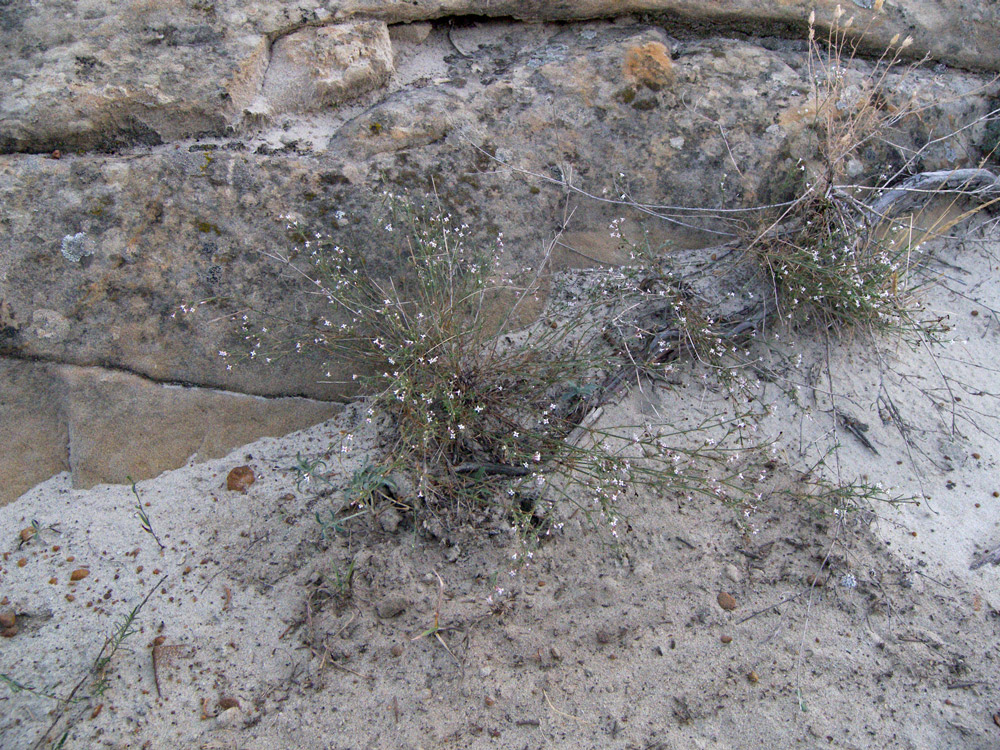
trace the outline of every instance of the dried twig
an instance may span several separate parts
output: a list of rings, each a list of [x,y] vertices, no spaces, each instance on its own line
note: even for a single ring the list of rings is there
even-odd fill
[[[595,723],[562,711],[554,706],[546,691],[543,688],[542,692],[547,704],[552,711],[561,716],[590,726],[596,726]]]
[[[762,609],[756,611],[739,620],[736,624],[739,625],[759,615],[774,609],[782,605],[796,600],[811,591],[813,587],[809,587],[795,594]]]

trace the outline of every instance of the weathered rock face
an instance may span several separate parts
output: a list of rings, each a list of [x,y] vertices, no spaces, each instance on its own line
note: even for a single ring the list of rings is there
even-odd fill
[[[580,20],[638,14],[672,31],[692,30],[737,31],[773,36],[802,36],[808,12],[816,8],[821,32],[839,4],[833,0],[579,0],[568,2],[526,2],[522,0],[357,0],[248,3],[235,0],[208,0],[182,4],[173,1],[50,3],[10,0],[0,9],[0,86],[0,151],[113,149],[126,145],[153,145],[201,135],[223,136],[266,106],[259,99],[270,100],[270,112],[300,111],[304,103],[344,99],[353,86],[362,89],[385,74],[385,24],[470,16],[542,21]],[[886,2],[882,14],[869,10],[875,0],[844,0],[847,11],[857,15],[855,27],[869,49],[882,50],[896,32],[914,37],[909,54],[975,70],[1000,71],[1000,50],[995,42],[1000,10],[988,0]],[[299,68],[294,61],[309,52],[309,64]],[[270,65],[286,66],[285,74],[270,70]],[[361,22],[352,29],[342,23],[355,19]]]
[[[498,1],[287,3],[175,3],[38,5],[12,0],[0,10],[0,207],[5,243],[0,253],[0,362],[11,375],[2,386],[3,431],[21,440],[15,465],[33,465],[30,482],[68,466],[80,484],[145,476],[176,464],[216,440],[203,430],[177,427],[178,445],[142,448],[142,434],[162,436],[166,426],[149,429],[151,414],[194,413],[222,403],[220,393],[188,405],[194,391],[153,385],[184,384],[255,395],[331,400],[343,397],[353,367],[306,354],[266,364],[264,355],[232,369],[219,352],[244,352],[243,335],[226,314],[246,308],[309,324],[331,314],[274,255],[307,250],[282,217],[289,216],[378,262],[391,263],[402,248],[377,228],[384,211],[382,192],[435,195],[485,243],[503,231],[509,268],[538,264],[544,244],[573,211],[552,267],[618,260],[619,248],[607,232],[610,220],[629,215],[620,198],[664,206],[740,208],[786,197],[816,154],[804,2],[672,1],[537,3]],[[908,51],[929,52],[940,65],[890,77],[893,95],[927,107],[893,135],[894,147],[868,148],[850,168],[857,181],[872,180],[878,168],[899,166],[912,150],[986,114],[997,92],[988,75],[948,67],[1000,70],[997,11],[992,4],[955,3],[945,15],[929,0],[872,11],[847,2],[866,48],[878,50],[898,31],[917,40]],[[727,227],[685,212],[653,208],[644,225],[659,239],[711,245]],[[964,166],[981,158],[985,122],[921,151],[918,169]],[[873,63],[858,59],[842,71],[850,86],[862,87],[872,76]],[[280,428],[323,418],[329,408],[309,402]],[[68,376],[70,366],[114,370],[107,376]],[[228,416],[218,419],[240,441],[265,433],[242,432]],[[831,21],[835,3],[819,2],[819,24]],[[228,414],[250,413],[242,400],[220,408]],[[726,37],[734,28],[762,35],[755,39]],[[19,416],[41,401],[33,426]],[[115,432],[131,449],[116,454]],[[570,23],[521,23],[511,19],[575,21]]]
[[[320,111],[384,84],[393,71],[392,50],[387,27],[381,22],[367,21],[314,28],[308,27],[282,37],[272,44],[269,63],[262,87],[261,100],[252,104],[261,115],[273,112],[311,112]]]

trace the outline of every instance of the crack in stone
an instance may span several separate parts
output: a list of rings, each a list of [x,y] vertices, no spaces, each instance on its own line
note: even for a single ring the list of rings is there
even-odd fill
[[[0,353],[0,361],[6,360],[59,366],[88,368],[120,373],[134,376],[154,385],[210,391],[226,395],[243,396],[266,400],[301,399],[318,404],[338,404],[343,402],[336,400],[325,401],[300,393],[261,394],[227,388],[217,385],[198,383],[177,379],[160,379],[136,369],[125,366],[89,361],[68,361],[42,355],[29,355],[13,352]]]

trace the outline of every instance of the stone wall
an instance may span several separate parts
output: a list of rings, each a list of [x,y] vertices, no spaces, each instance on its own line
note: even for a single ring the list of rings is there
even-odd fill
[[[70,468],[77,486],[153,475],[194,455],[213,456],[260,434],[275,434],[324,419],[348,393],[352,364],[310,355],[229,367],[218,351],[240,352],[244,335],[225,317],[240,305],[305,322],[330,313],[271,255],[293,248],[284,215],[388,264],[399,249],[370,230],[388,192],[436,196],[485,243],[503,231],[509,269],[534,264],[569,210],[574,215],[553,267],[615,260],[621,256],[607,225],[623,215],[661,241],[710,246],[723,230],[688,214],[644,216],[617,203],[620,196],[657,205],[736,208],[782,198],[800,166],[816,159],[815,133],[809,126],[811,71],[805,44],[808,11],[815,6],[821,36],[832,21],[837,3],[772,0],[516,2],[512,0],[269,2],[143,0],[127,3],[62,3],[13,0],[0,7],[0,314],[0,438],[5,446],[0,503],[53,473]],[[910,75],[893,74],[893,94],[926,107],[894,137],[895,147],[870,148],[852,168],[858,181],[873,181],[882,168],[900,164],[920,145],[975,121],[996,106],[1000,13],[992,2],[886,2],[878,14],[867,0],[845,1],[861,52],[843,74],[860,86],[895,33],[915,39],[905,54],[930,60]],[[920,170],[970,165],[981,158],[987,126],[982,123],[921,152]]]

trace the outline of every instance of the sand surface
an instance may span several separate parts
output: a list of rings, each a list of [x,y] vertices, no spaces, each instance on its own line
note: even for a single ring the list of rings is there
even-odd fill
[[[504,523],[484,515],[479,528],[354,520],[339,531],[318,524],[371,447],[356,407],[323,425],[280,439],[263,439],[220,459],[182,467],[136,486],[145,511],[164,548],[143,530],[132,488],[112,485],[77,492],[60,474],[0,510],[0,612],[17,614],[17,634],[0,640],[0,742],[2,748],[53,747],[66,732],[66,748],[590,748],[632,750],[679,748],[1000,748],[1000,567],[969,565],[1000,544],[1000,476],[997,472],[1000,381],[1000,244],[982,231],[965,242],[937,246],[941,283],[926,296],[928,314],[949,315],[949,343],[933,347],[823,342],[786,333],[777,345],[803,354],[759,386],[760,401],[771,406],[759,429],[773,441],[774,468],[757,497],[729,503],[643,489],[630,493],[617,545],[566,510],[563,524],[511,578],[512,535]],[[602,414],[605,426],[668,423],[682,415],[723,407],[724,395],[683,367],[675,385],[640,384]],[[803,475],[825,455],[815,474],[846,482],[863,477],[921,501],[894,506],[878,501],[848,511],[804,501]],[[96,696],[90,667],[123,616],[152,592],[107,669],[105,690]],[[296,456],[325,460],[332,486],[296,483]],[[226,489],[226,474],[241,464],[252,467],[257,481],[244,493]],[[41,530],[24,543],[18,534],[34,521]],[[67,697],[79,683],[71,704],[38,694]]]

